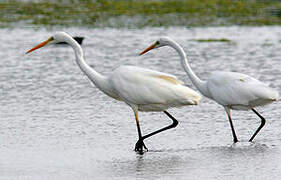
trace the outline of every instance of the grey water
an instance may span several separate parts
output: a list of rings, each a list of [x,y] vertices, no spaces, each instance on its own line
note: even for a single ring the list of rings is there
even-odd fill
[[[224,27],[186,28],[182,27],[131,29],[114,29],[66,28],[49,30],[28,28],[0,29],[0,176],[0,180],[31,179],[75,180],[102,179],[126,180],[133,179],[151,179],[280,179],[281,171],[281,118],[280,101],[257,109],[268,121],[253,143],[247,142],[260,123],[260,119],[251,111],[232,111],[233,120],[240,142],[233,144],[230,126],[223,108],[211,100],[204,98],[198,106],[189,106],[168,110],[179,122],[178,127],[149,138],[145,142],[149,150],[142,156],[133,151],[137,136],[135,121],[132,110],[123,103],[109,98],[92,85],[76,64],[73,50],[67,46],[48,46],[25,56],[26,51],[52,35],[55,31],[62,30],[74,36],[84,36],[83,48],[87,63],[105,76],[118,66],[128,64],[152,69],[176,75],[188,86],[195,89],[181,67],[177,53],[167,46],[150,52],[142,56],[137,55],[161,36],[170,36],[181,44],[186,52],[192,68],[202,79],[206,79],[212,71],[219,70],[241,72],[252,76],[268,84],[280,93],[281,89],[281,26],[247,27]],[[158,112],[140,113],[140,122],[144,135],[171,123],[164,113]],[[198,42],[199,39],[221,39],[227,38],[232,42]]]

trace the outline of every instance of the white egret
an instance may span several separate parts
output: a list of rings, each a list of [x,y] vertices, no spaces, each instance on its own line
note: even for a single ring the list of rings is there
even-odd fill
[[[144,139],[168,129],[176,127],[179,122],[165,110],[171,107],[178,107],[188,105],[197,105],[201,98],[200,94],[182,84],[175,76],[168,74],[147,69],[131,66],[121,66],[114,70],[110,75],[106,77],[102,75],[89,66],[84,60],[83,51],[80,45],[70,36],[64,32],[57,32],[47,40],[41,43],[28,51],[26,52],[29,53],[48,44],[53,44],[59,42],[65,42],[73,48],[76,56],[76,61],[81,70],[83,71],[96,87],[109,96],[119,101],[123,101],[132,108],[133,112],[134,112],[137,128],[139,138],[135,146],[135,150],[142,154],[143,148],[147,149],[143,141]],[[173,122],[172,124],[149,134],[142,136],[141,130],[138,118],[138,111],[163,111]]]
[[[201,80],[192,70],[187,60],[186,55],[182,47],[172,39],[168,37],[163,37],[154,43],[140,54],[141,55],[153,49],[158,48],[164,46],[169,46],[175,49],[178,53],[181,58],[181,64],[188,76],[192,82],[201,93],[205,96],[215,101],[224,107],[228,117],[233,135],[233,139],[234,143],[238,142],[238,141],[232,121],[230,111],[230,109],[237,110],[247,110],[251,109],[261,120],[261,124],[252,136],[249,141],[250,143],[265,124],[265,120],[254,108],[258,106],[262,106],[273,102],[278,100],[278,92],[269,87],[265,84],[254,78],[244,74],[233,72],[229,72],[217,71],[212,73],[209,78],[205,81]]]

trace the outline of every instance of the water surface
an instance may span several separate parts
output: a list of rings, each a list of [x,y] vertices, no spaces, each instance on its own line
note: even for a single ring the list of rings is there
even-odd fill
[[[50,46],[25,56],[27,50],[50,36],[57,30],[25,29],[17,29],[0,29],[0,60],[0,175],[1,179],[102,179],[226,179],[278,179],[281,174],[280,102],[257,109],[267,120],[267,124],[257,136],[254,143],[247,142],[261,121],[250,111],[232,111],[234,123],[240,142],[233,146],[231,131],[223,108],[205,97],[199,105],[168,110],[180,123],[178,127],[147,139],[145,142],[150,151],[140,156],[132,150],[137,139],[137,134],[133,112],[123,103],[109,98],[92,85],[75,63],[73,50],[67,46]],[[252,76],[265,82],[280,92],[281,88],[281,56],[281,27],[234,27],[198,28],[161,28],[129,29],[91,29],[71,28],[63,29],[71,34],[85,37],[83,47],[86,61],[98,71],[107,75],[116,67],[127,64],[158,70],[176,75],[190,87],[195,89],[180,65],[178,56],[175,51],[167,47],[152,51],[140,57],[139,53],[158,38],[162,36],[170,36],[180,43],[187,53],[192,68],[202,79],[206,79],[212,71],[221,70],[241,72]],[[162,113],[140,113],[140,121],[144,134],[169,124],[170,120]],[[193,40],[226,38],[232,42],[199,42]]]

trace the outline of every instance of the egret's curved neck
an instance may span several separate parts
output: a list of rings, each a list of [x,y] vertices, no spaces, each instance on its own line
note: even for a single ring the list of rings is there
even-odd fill
[[[187,60],[186,54],[185,53],[182,47],[174,41],[170,41],[169,45],[177,51],[181,58],[181,64],[184,69],[192,82],[196,87],[203,95],[208,96],[208,92],[206,82],[201,80],[192,70]]]
[[[113,92],[112,93],[112,89],[108,81],[108,78],[107,78],[96,71],[87,64],[84,59],[83,51],[80,45],[71,37],[66,37],[65,41],[74,49],[76,58],[76,61],[78,65],[85,75],[102,91],[108,95],[111,96]]]

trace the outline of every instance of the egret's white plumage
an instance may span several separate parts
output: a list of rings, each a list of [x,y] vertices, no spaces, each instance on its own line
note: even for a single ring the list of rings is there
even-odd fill
[[[97,87],[106,94],[111,97],[118,100],[123,101],[131,107],[134,111],[138,130],[139,140],[136,144],[135,150],[142,152],[143,148],[146,148],[143,142],[144,139],[157,133],[176,126],[178,122],[168,112],[164,111],[171,107],[178,107],[188,105],[197,105],[201,98],[199,94],[193,90],[183,85],[175,76],[168,74],[147,69],[131,66],[121,66],[113,71],[108,77],[104,76],[94,70],[85,62],[81,46],[69,35],[63,32],[60,32],[53,35],[52,37],[31,49],[27,53],[31,52],[48,44],[51,44],[59,42],[66,42],[74,49],[77,63],[80,68]],[[173,120],[173,124],[144,136],[141,135],[138,119],[138,111],[163,111]]]
[[[264,83],[254,78],[244,74],[233,72],[229,72],[217,71],[212,73],[208,80],[206,85],[208,88],[209,95],[208,97],[214,100],[218,103],[224,106],[227,106],[232,109],[239,110],[248,110],[253,108],[257,106],[262,106],[277,100],[278,94],[276,91],[269,87]]]
[[[129,104],[133,104],[138,106],[138,110],[143,111],[162,111],[167,109],[170,107],[175,107],[187,105],[196,105],[202,97],[199,94],[187,87],[182,85],[180,81],[176,77],[172,75],[143,68],[132,66],[122,66],[118,68],[110,75],[109,80],[112,87],[115,91],[119,98],[123,100]]]
[[[234,143],[238,141],[236,136],[232,122],[230,113],[230,109],[241,110],[247,110],[251,109],[261,118],[262,122],[260,126],[254,134],[249,141],[252,141],[256,135],[265,123],[265,119],[253,108],[257,106],[261,106],[277,101],[278,97],[278,92],[269,87],[265,84],[254,78],[244,74],[233,72],[227,72],[219,71],[213,72],[210,76],[206,81],[201,81],[192,70],[187,60],[186,55],[184,51],[181,46],[171,39],[167,37],[161,38],[141,53],[142,55],[152,49],[164,46],[170,46],[176,50],[179,54],[181,58],[181,63],[184,69],[192,82],[203,95],[215,101],[224,107],[228,115],[234,139]]]

